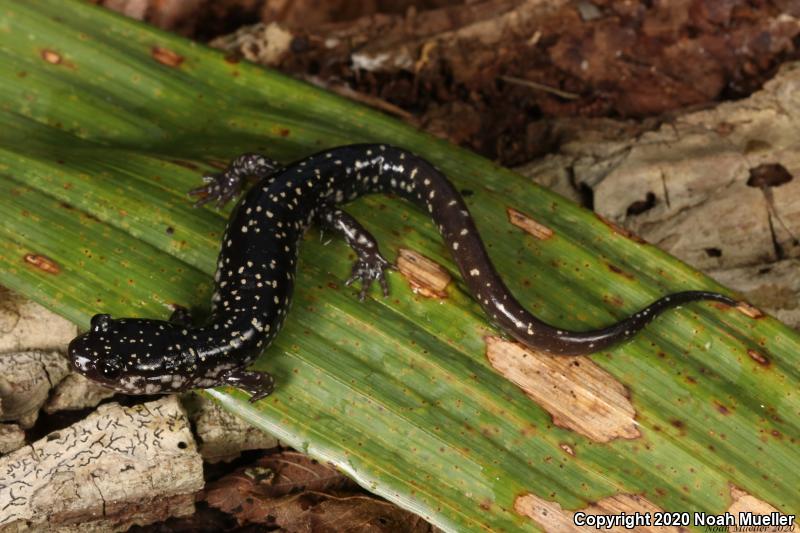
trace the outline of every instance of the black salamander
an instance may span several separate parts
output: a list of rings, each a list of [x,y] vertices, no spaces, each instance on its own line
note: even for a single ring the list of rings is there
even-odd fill
[[[664,310],[692,301],[711,300],[734,306],[738,302],[720,293],[689,291],[666,295],[635,314],[609,327],[581,332],[558,329],[534,317],[513,297],[493,266],[462,197],[444,175],[424,159],[396,147],[369,144],[338,147],[311,156],[284,167],[259,154],[245,154],[235,159],[223,173],[203,177],[207,185],[189,192],[201,198],[197,205],[214,200],[221,206],[236,196],[247,176],[261,180],[242,199],[232,215],[223,238],[215,276],[216,287],[211,317],[203,326],[193,327],[184,311],[179,309],[169,321],[127,318],[113,319],[104,313],[93,316],[90,330],[70,342],[69,354],[73,368],[93,380],[126,393],[162,393],[232,384],[250,393],[253,402],[270,394],[275,384],[271,375],[245,369],[269,345],[283,325],[292,299],[299,240],[313,221],[340,233],[358,256],[348,282],[361,281],[361,299],[376,279],[387,294],[384,271],[392,265],[381,255],[374,237],[338,206],[369,193],[395,194],[429,212],[451,252],[469,290],[485,311],[504,331],[528,347],[553,354],[577,355],[594,353],[633,336]]]

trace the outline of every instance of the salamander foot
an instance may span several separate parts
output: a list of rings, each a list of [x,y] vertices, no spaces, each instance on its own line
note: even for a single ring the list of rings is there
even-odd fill
[[[358,298],[363,301],[373,281],[378,280],[382,288],[384,296],[388,296],[389,293],[384,271],[395,267],[381,255],[377,241],[360,223],[347,213],[337,208],[330,206],[323,206],[315,218],[324,226],[331,229],[342,235],[350,247],[357,254],[357,259],[353,266],[350,278],[344,283],[348,286],[360,279],[362,287]]]
[[[186,308],[177,304],[173,304],[173,312],[169,318],[169,322],[183,326],[191,327],[193,323],[193,319],[190,311]]]
[[[357,250],[358,254],[358,259],[354,262],[350,278],[346,280],[345,285],[349,286],[356,281],[361,281],[361,289],[359,293],[359,300],[363,301],[373,281],[378,280],[384,296],[388,296],[389,292],[387,282],[385,276],[385,270],[390,269],[395,269],[394,265],[384,258],[375,247],[375,251]]]
[[[267,179],[269,183],[280,166],[277,162],[263,155],[252,153],[246,153],[233,160],[223,172],[204,175],[202,178],[206,185],[188,191],[188,195],[200,197],[193,206],[198,207],[215,200],[218,208],[222,207],[241,192],[242,183],[246,177],[255,177],[259,179]]]
[[[205,175],[202,178],[206,185],[188,191],[189,196],[199,196],[200,198],[194,203],[194,207],[198,207],[215,200],[218,208],[223,206],[229,201],[239,194],[241,187],[240,179],[229,171],[225,172]]]

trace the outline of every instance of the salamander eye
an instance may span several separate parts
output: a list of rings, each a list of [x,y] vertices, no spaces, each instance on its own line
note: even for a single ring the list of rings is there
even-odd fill
[[[115,361],[111,360],[104,360],[106,361],[98,362],[97,369],[102,376],[108,379],[115,379],[119,376],[121,372],[121,368],[119,364]]]
[[[106,331],[109,323],[111,319],[111,315],[107,314],[97,314],[92,317],[91,322],[91,331]]]

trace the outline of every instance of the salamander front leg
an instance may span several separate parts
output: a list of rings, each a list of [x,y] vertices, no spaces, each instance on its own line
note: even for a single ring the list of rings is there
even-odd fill
[[[191,327],[193,323],[193,319],[191,314],[189,310],[185,307],[178,305],[173,305],[173,312],[169,318],[169,322],[183,326],[187,327]]]
[[[230,371],[223,376],[223,381],[225,384],[239,388],[251,394],[250,402],[253,403],[270,395],[274,389],[275,381],[271,374],[265,372],[249,371],[241,369],[235,369]]]
[[[202,178],[206,185],[188,191],[189,196],[200,196],[199,200],[193,206],[198,207],[216,199],[218,209],[240,193],[243,180],[249,177],[261,179],[269,179],[268,184],[271,183],[270,177],[274,176],[281,167],[279,163],[265,156],[254,153],[246,153],[234,159],[223,172],[205,175]]]
[[[361,280],[361,290],[358,298],[363,301],[373,281],[378,279],[385,297],[389,293],[384,271],[395,267],[380,254],[377,241],[362,225],[346,212],[334,207],[322,208],[316,218],[322,225],[331,229],[342,235],[348,244],[357,254],[357,259],[353,266],[350,278],[344,283],[348,286],[357,280]]]

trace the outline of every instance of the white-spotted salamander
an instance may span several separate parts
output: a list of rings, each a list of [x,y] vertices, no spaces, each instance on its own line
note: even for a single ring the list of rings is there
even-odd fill
[[[397,194],[429,212],[451,252],[469,290],[487,313],[503,330],[530,348],[556,354],[580,355],[599,351],[632,336],[666,309],[696,300],[713,300],[734,306],[738,302],[720,293],[689,291],[666,295],[639,312],[611,326],[586,332],[560,330],[543,322],[524,309],[506,287],[489,258],[462,197],[446,177],[430,163],[406,150],[384,145],[364,144],[333,148],[282,167],[267,157],[249,153],[236,158],[224,172],[204,177],[207,185],[189,192],[201,197],[198,205],[215,199],[220,206],[237,196],[246,177],[257,177],[260,181],[243,198],[232,215],[223,238],[215,276],[216,286],[211,317],[203,326],[192,327],[185,312],[179,309],[169,321],[142,319],[114,319],[103,313],[92,317],[90,330],[70,342],[69,354],[73,369],[94,380],[125,393],[162,393],[232,384],[252,394],[251,402],[263,398],[272,392],[275,380],[268,374],[245,369],[271,342],[284,322],[292,299],[299,239],[314,220],[340,233],[358,256],[348,283],[361,280],[361,299],[375,279],[387,293],[384,270],[392,266],[380,253],[372,235],[337,206],[369,193]]]

